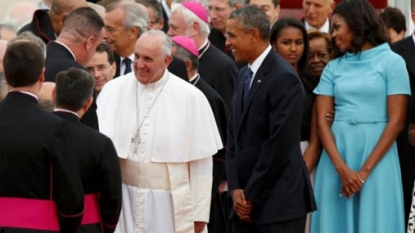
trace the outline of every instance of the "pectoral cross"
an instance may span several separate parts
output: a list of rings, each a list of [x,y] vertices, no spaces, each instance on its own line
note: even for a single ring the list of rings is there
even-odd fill
[[[134,138],[132,138],[131,142],[133,145],[133,154],[136,154],[138,150],[138,145],[140,144],[141,140],[139,134],[137,133]]]

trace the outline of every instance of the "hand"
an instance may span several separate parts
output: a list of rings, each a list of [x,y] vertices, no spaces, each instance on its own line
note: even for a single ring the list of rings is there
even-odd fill
[[[345,167],[338,169],[338,172],[342,181],[343,185],[343,186],[340,192],[341,195],[345,195],[347,199],[356,193],[359,192],[363,185],[363,180],[361,176],[356,171],[352,170],[346,166]]]
[[[228,190],[227,183],[226,181],[222,181],[219,186],[219,188],[218,192],[221,194],[226,191]]]
[[[333,124],[335,113],[333,109],[331,112],[327,112],[326,115],[326,120],[329,126],[331,126]]]
[[[253,203],[245,199],[244,191],[241,189],[237,189],[233,191],[232,192],[233,206],[236,213],[239,217],[241,220],[249,222],[253,222],[252,221],[249,216],[251,212],[253,207]]]
[[[204,229],[206,225],[206,222],[194,222],[194,232],[197,233],[201,233]]]

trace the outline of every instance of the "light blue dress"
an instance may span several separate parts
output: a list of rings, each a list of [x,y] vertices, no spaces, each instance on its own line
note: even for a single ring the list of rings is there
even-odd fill
[[[348,53],[330,62],[325,69],[318,85],[314,91],[316,95],[334,96],[335,118],[331,129],[335,139],[338,150],[346,164],[353,170],[358,171],[372,152],[384,131],[388,121],[387,104],[387,95],[410,94],[409,79],[404,60],[398,55],[391,51],[389,45],[385,43],[369,50],[364,51],[357,55]],[[324,149],[316,170],[315,193],[318,210],[312,214],[311,233],[404,233],[404,213],[400,166],[395,142],[390,149],[373,170],[364,184],[360,192],[348,199],[339,195],[343,184],[327,153]]]

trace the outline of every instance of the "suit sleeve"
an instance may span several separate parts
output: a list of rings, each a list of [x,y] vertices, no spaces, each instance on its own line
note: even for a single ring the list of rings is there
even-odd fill
[[[235,148],[234,127],[234,120],[233,111],[231,111],[227,127],[228,128],[227,132],[226,151],[226,178],[227,180],[229,193],[230,193],[234,190],[240,188],[239,179],[238,180],[237,162],[235,156]]]
[[[117,225],[121,209],[122,200],[121,181],[121,172],[117,154],[114,146],[111,140],[108,139],[103,150],[103,152],[100,163],[100,182],[99,186],[100,194],[100,209],[102,221],[103,228],[105,233],[110,233],[114,232],[116,225]]]
[[[248,199],[260,205],[264,204],[276,182],[279,180],[288,162],[289,158],[292,153],[294,143],[298,142],[298,147],[302,112],[304,103],[304,93],[299,78],[293,73],[289,73],[281,74],[282,78],[279,78],[277,82],[270,84],[269,126],[269,138],[263,144],[257,162],[245,188],[245,195]]]
[[[83,215],[84,207],[84,195],[78,162],[76,155],[71,149],[68,130],[66,130],[67,125],[64,123],[51,142],[53,146],[52,152],[54,159],[51,167],[53,179],[53,188],[54,198],[57,204],[60,227],[62,233],[74,233],[79,231],[79,229]]]

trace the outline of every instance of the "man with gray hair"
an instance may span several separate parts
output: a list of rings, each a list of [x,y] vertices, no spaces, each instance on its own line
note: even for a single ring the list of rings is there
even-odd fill
[[[134,49],[135,43],[140,36],[141,35],[148,30],[148,26],[149,18],[147,10],[143,5],[134,2],[118,1],[109,5],[106,9],[104,19],[106,31],[106,41],[111,47],[116,57],[117,68],[115,77],[126,74],[132,71],[134,55]]]
[[[54,0],[51,6],[50,10],[46,9],[40,9],[34,12],[32,21],[28,24],[24,26],[19,30],[17,34],[19,34],[25,31],[29,31],[42,39],[46,44],[50,41],[54,41],[60,33],[63,27],[66,18],[75,8],[87,6],[86,0],[70,0],[72,1],[64,0]]]
[[[111,4],[107,7],[104,19],[106,30],[106,40],[113,50],[116,63],[116,72],[114,78],[130,73],[133,69],[134,49],[136,42],[141,35],[149,29],[149,23],[150,23],[148,10],[145,6],[139,3],[122,1],[118,1]],[[185,66],[183,62],[173,57],[172,62],[168,66],[169,71],[187,81],[187,74]]]
[[[168,71],[167,67],[171,60],[171,39],[160,30],[152,30],[143,34],[136,43],[134,54],[134,72],[110,81],[104,86],[97,101],[100,130],[113,141],[120,160],[122,175],[123,206],[116,232],[120,233],[141,232],[179,233],[202,232],[209,218],[209,210],[211,198],[212,176],[212,155],[222,148],[221,140],[212,111],[206,98],[199,90]]]
[[[322,32],[331,33],[331,27],[330,23],[329,18],[334,8],[335,4],[333,0],[303,0],[303,5],[304,17],[302,20],[305,26],[306,30],[310,30],[314,29]]]
[[[86,64],[94,54],[97,46],[101,43],[104,37],[104,23],[102,19],[95,10],[89,7],[81,7],[71,12],[66,19],[62,31],[56,41],[52,41],[47,44],[47,49],[45,79],[54,83],[57,72],[64,71],[72,67],[87,70],[84,68]],[[98,130],[98,125],[96,113],[96,104],[94,102],[82,119],[84,123]]]
[[[187,36],[192,38],[195,42],[199,51],[199,73],[209,85],[219,93],[225,102],[228,108],[230,108],[232,99],[232,93],[237,74],[237,68],[235,62],[224,53],[211,44],[208,38],[210,31],[208,20],[208,13],[205,7],[200,3],[192,1],[188,1],[180,4],[174,9],[169,20],[169,27],[168,36]]]

